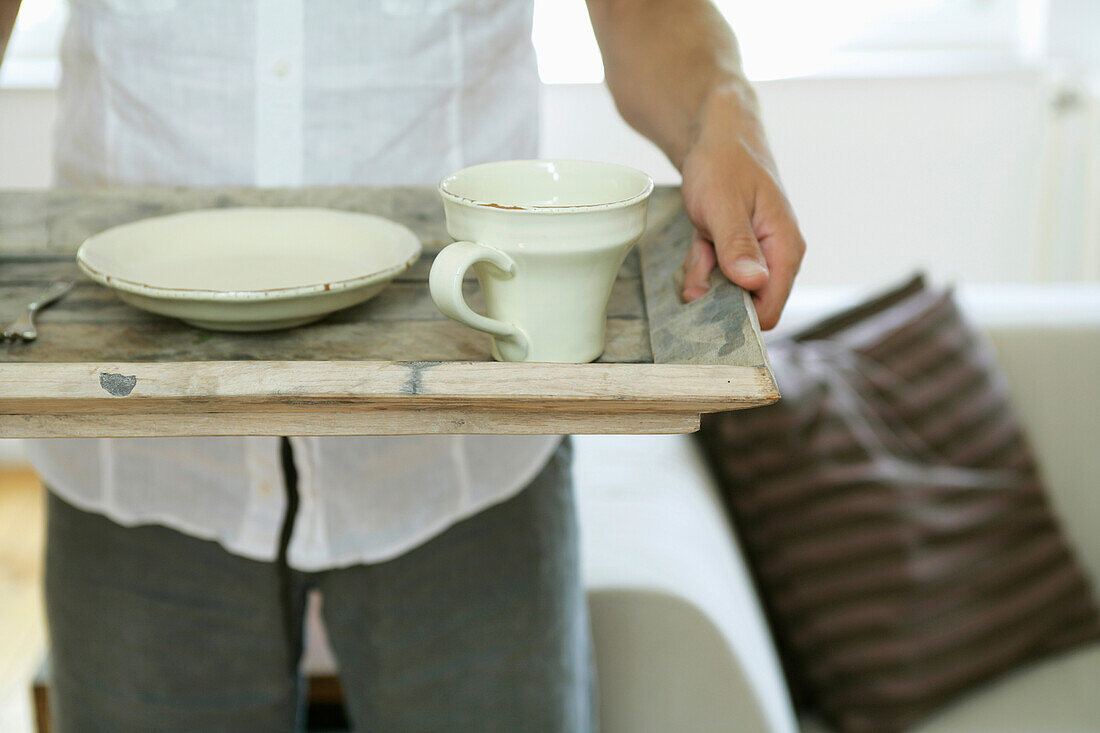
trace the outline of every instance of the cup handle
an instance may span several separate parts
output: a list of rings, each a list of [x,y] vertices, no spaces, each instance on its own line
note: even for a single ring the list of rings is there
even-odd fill
[[[511,340],[518,345],[525,356],[529,348],[529,342],[525,334],[518,326],[479,314],[472,310],[465,301],[462,290],[463,281],[469,268],[478,262],[488,262],[511,277],[515,272],[515,263],[508,255],[494,248],[474,242],[458,241],[447,246],[436,256],[431,268],[429,278],[430,293],[438,308],[447,316],[470,327],[490,334],[498,338]]]

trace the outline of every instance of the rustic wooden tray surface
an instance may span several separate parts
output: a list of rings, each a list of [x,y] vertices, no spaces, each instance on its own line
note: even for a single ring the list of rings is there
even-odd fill
[[[584,365],[497,363],[490,360],[488,337],[443,317],[429,297],[426,281],[434,254],[449,242],[437,193],[432,189],[340,187],[290,190],[145,188],[76,189],[0,193],[0,320],[11,319],[54,277],[72,278],[77,284],[65,298],[38,315],[39,338],[32,343],[0,342],[0,437],[223,435],[344,435],[446,433],[667,433],[695,431],[701,413],[763,405],[779,399],[748,295],[716,274],[711,292],[691,305],[680,304],[676,278],[692,230],[676,188],[657,188],[651,201],[647,231],[621,270],[610,300],[606,352],[598,362]],[[208,332],[133,308],[79,272],[73,256],[84,238],[120,223],[184,210],[238,205],[315,206],[379,214],[407,225],[423,240],[425,251],[420,261],[373,300],[301,328],[255,334]],[[471,305],[481,305],[476,279],[467,283]]]

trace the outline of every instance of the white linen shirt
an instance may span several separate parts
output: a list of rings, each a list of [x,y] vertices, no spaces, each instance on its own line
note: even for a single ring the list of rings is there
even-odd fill
[[[58,185],[126,184],[288,186],[355,184],[432,184],[451,170],[487,160],[533,156],[536,152],[538,81],[531,39],[531,0],[74,0],[62,47],[62,77],[55,166]],[[291,566],[306,571],[388,560],[422,543],[460,519],[514,495],[536,475],[561,439],[556,436],[422,436],[414,437],[290,437],[299,478],[300,506],[287,556]],[[45,482],[68,502],[127,525],[159,523],[221,544],[234,554],[273,561],[286,506],[278,437],[58,439],[28,441],[28,453]]]

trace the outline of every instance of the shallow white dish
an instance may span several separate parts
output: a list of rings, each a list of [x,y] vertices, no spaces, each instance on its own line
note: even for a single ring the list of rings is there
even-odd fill
[[[378,216],[325,209],[245,207],[191,211],[138,221],[109,229],[87,239],[77,251],[78,266],[92,279],[115,290],[122,300],[147,311],[178,318],[201,328],[232,331],[254,331],[293,327],[314,321],[329,313],[368,300],[418,259],[422,248],[417,236],[406,227]]]

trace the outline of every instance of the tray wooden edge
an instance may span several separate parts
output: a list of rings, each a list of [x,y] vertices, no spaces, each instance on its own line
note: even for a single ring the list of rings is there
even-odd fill
[[[700,413],[747,408],[779,399],[769,372],[759,367],[674,364],[526,364],[487,362],[411,362],[365,361],[295,362],[222,361],[170,363],[0,363],[0,437],[91,437],[157,435],[345,435],[463,433],[552,434],[569,433],[687,433],[698,429]]]
[[[638,244],[649,333],[654,362],[661,364],[692,364],[709,367],[741,365],[762,369],[771,391],[778,400],[778,393],[754,304],[750,293],[730,282],[717,268],[712,272],[709,291],[693,303],[683,303],[680,296],[683,276],[682,263],[693,235],[694,227],[679,201],[678,189],[670,188],[654,201],[648,228]]]
[[[619,404],[625,411],[637,406],[681,413],[685,407],[706,406],[727,410],[743,404],[766,404],[779,398],[769,373],[761,367],[728,365],[601,363],[575,364],[484,362],[312,361],[205,361],[201,362],[51,363],[0,363],[0,412],[69,412],[72,407],[119,414],[144,411],[157,404],[171,405],[174,411],[232,411],[237,407],[268,405],[300,406],[324,409],[367,405],[418,408],[441,406],[511,409],[542,404],[576,410],[588,404],[601,411]]]
[[[99,414],[0,415],[0,438],[21,438],[253,436],[311,435],[316,436],[367,436],[445,434],[522,435],[607,434],[660,434],[691,433],[699,430],[700,414],[648,412],[606,414],[561,412],[548,414],[504,410],[488,411],[439,409],[427,413],[403,410],[363,410],[325,413],[323,421],[318,421],[316,413],[259,412],[190,414],[185,415],[148,413],[139,415]]]

